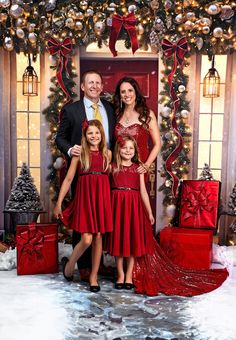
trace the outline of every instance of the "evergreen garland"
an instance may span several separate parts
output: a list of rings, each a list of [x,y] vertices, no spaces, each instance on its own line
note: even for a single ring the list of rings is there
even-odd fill
[[[235,184],[232,191],[230,195],[228,204],[229,210],[230,213],[236,215],[236,184]]]

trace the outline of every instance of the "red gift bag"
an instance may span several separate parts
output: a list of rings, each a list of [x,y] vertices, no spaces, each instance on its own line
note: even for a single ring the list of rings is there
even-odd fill
[[[190,269],[209,269],[211,264],[212,254],[212,248],[213,234],[211,230],[190,229],[186,228],[166,227],[160,231],[160,245],[163,250],[170,259],[174,263],[182,267]]]
[[[213,229],[217,227],[218,215],[219,200],[220,194],[220,181],[190,180],[183,180],[180,190],[180,201],[179,222],[177,226],[187,228],[200,228]]]
[[[17,258],[17,274],[20,275],[43,274],[54,273],[58,272],[58,229],[57,224],[31,224],[27,225],[16,225],[16,236]]]

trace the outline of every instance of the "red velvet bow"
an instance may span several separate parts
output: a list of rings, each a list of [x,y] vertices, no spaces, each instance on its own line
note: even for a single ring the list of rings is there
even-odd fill
[[[171,122],[172,128],[175,134],[178,138],[178,143],[176,147],[168,157],[165,163],[167,171],[173,180],[172,191],[174,197],[176,196],[179,179],[172,171],[172,164],[176,159],[181,151],[183,147],[183,140],[182,136],[178,130],[178,126],[177,126],[175,114],[178,107],[179,107],[180,101],[174,90],[172,80],[173,82],[173,77],[176,71],[177,65],[177,61],[182,68],[183,66],[184,56],[188,49],[187,39],[183,36],[175,45],[166,39],[163,39],[162,46],[163,51],[164,55],[168,58],[174,54],[174,61],[172,70],[168,76],[168,80],[170,88],[170,95],[173,101],[174,107],[173,113],[173,117]]]
[[[43,257],[41,250],[42,250],[44,241],[44,236],[43,232],[42,232],[35,227],[37,226],[33,224],[28,226],[27,230],[25,230],[19,233],[19,238],[17,241],[18,245],[21,246],[20,258],[25,253],[31,256],[33,254],[37,256],[37,258],[42,259]]]
[[[82,124],[82,128],[83,130],[87,128],[89,124],[88,125],[88,121],[86,117]]]
[[[110,37],[109,42],[109,47],[114,57],[117,56],[117,52],[115,49],[115,44],[120,31],[123,24],[124,27],[127,31],[130,37],[133,55],[138,48],[138,42],[137,38],[135,24],[136,26],[136,19],[134,13],[131,13],[126,16],[114,15],[112,19],[112,25]]]
[[[53,55],[57,54],[60,57],[59,62],[59,66],[56,75],[56,77],[60,86],[62,90],[65,94],[67,99],[66,103],[63,106],[71,100],[71,96],[66,87],[63,80],[62,73],[64,69],[66,73],[68,73],[67,64],[68,64],[68,60],[67,56],[72,50],[72,43],[70,38],[65,38],[63,42],[61,43],[56,40],[57,39],[51,38],[48,41],[48,49],[50,54]],[[61,112],[59,116],[59,120],[60,122],[60,118]]]
[[[117,137],[117,138],[116,142],[122,147],[125,143],[125,141],[124,136],[120,135]]]

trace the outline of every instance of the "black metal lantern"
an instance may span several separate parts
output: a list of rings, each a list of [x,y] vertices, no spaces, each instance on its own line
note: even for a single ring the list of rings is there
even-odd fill
[[[28,96],[37,96],[38,94],[38,77],[34,69],[31,65],[31,62],[30,55],[28,55],[29,66],[25,69],[22,79],[23,81],[23,95]]]
[[[203,83],[203,97],[211,98],[215,98],[220,96],[220,77],[218,71],[215,69],[214,64],[214,55],[212,58],[212,66],[204,78]]]

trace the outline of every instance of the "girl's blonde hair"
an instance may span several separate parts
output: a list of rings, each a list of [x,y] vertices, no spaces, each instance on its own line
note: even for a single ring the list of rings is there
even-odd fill
[[[107,170],[109,166],[109,162],[108,151],[106,143],[104,130],[102,125],[100,121],[93,119],[95,120],[86,121],[83,125],[82,132],[81,147],[82,145],[80,159],[81,168],[86,171],[90,168],[91,165],[90,148],[89,144],[87,140],[86,135],[87,131],[90,126],[94,126],[97,127],[101,134],[101,140],[98,146],[99,150],[102,154],[103,158],[103,167],[105,172]]]
[[[127,141],[131,141],[133,143],[135,151],[133,158],[132,157],[131,161],[136,164],[140,164],[141,163],[140,161],[138,148],[136,140],[131,136],[129,135],[125,135],[123,136],[118,136],[115,146],[114,151],[114,161],[116,165],[116,171],[120,171],[122,168],[122,160],[120,156],[120,151]]]

